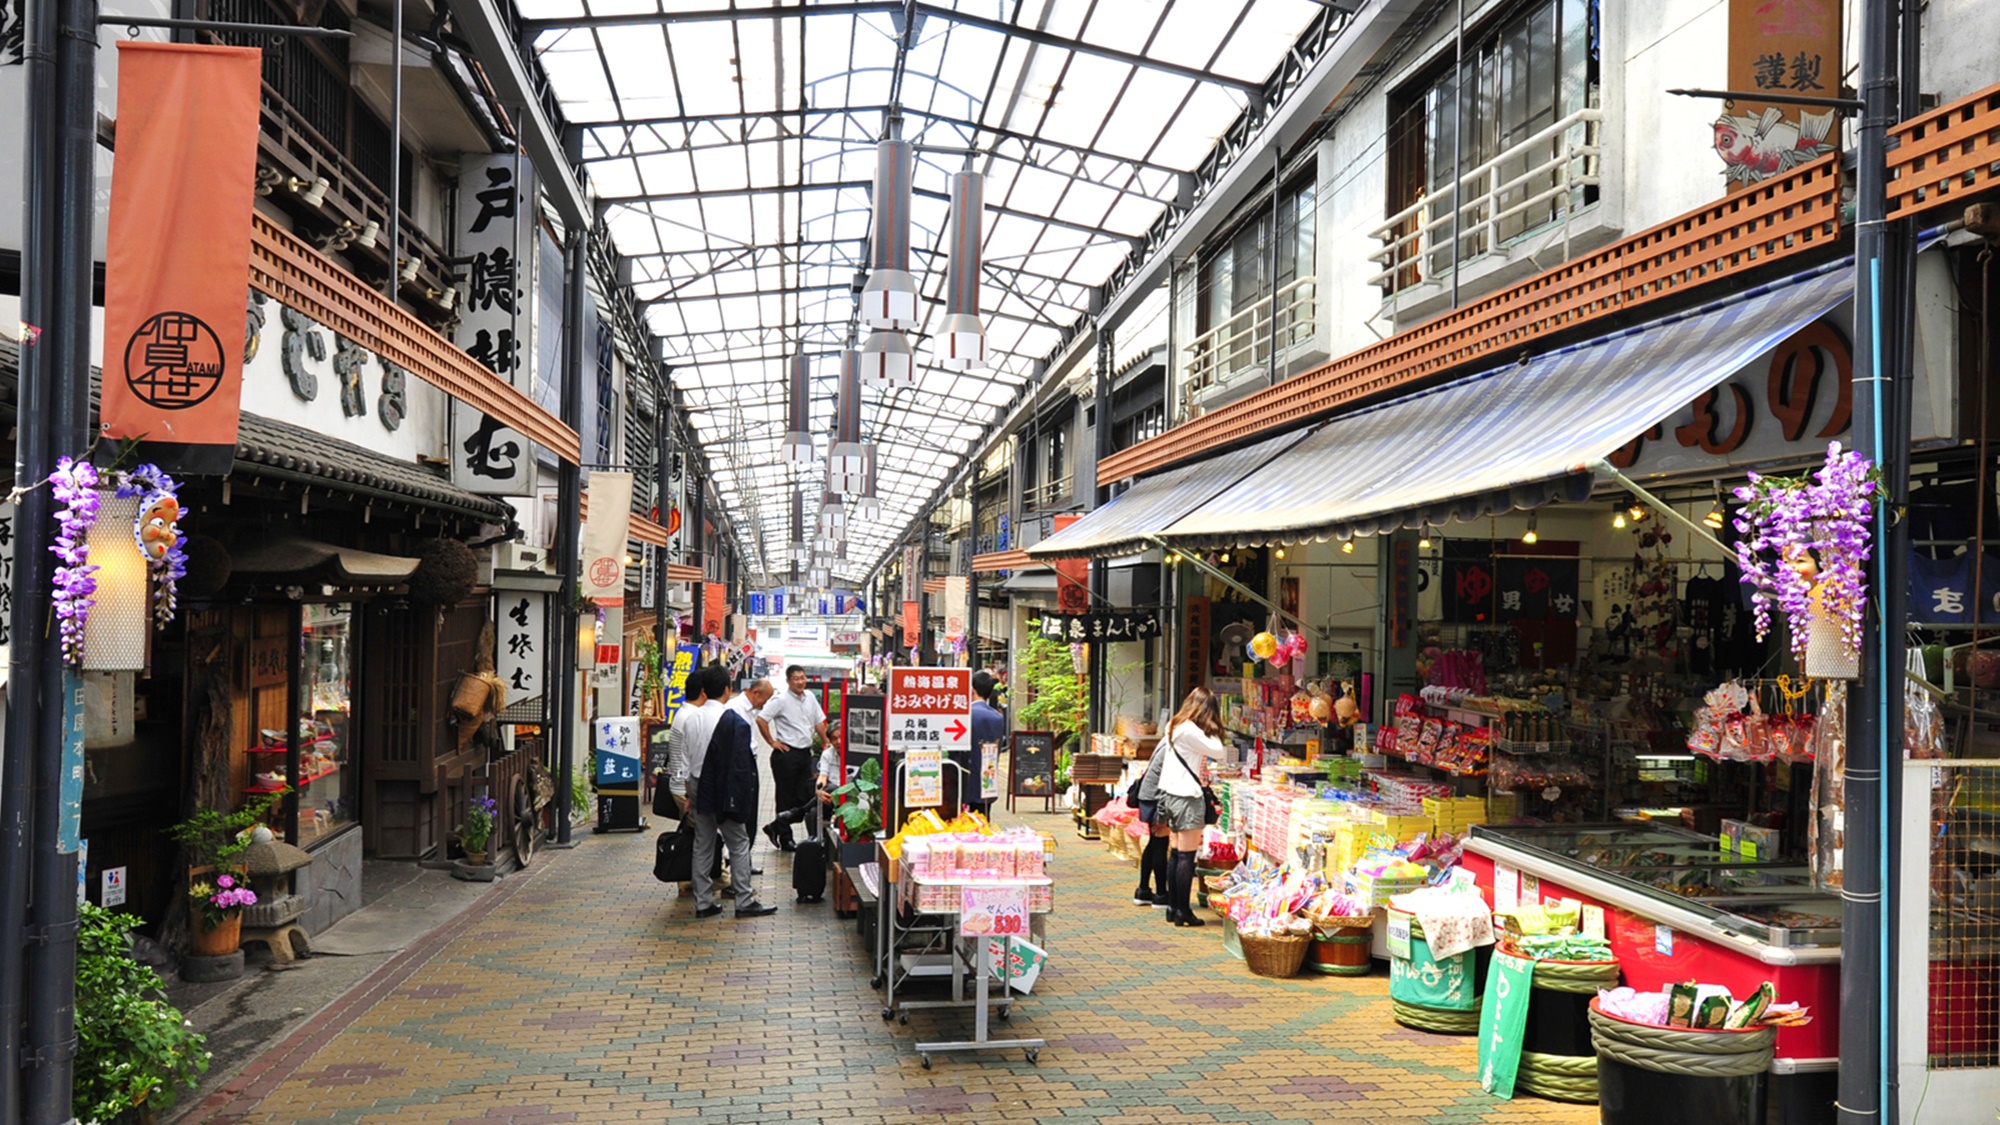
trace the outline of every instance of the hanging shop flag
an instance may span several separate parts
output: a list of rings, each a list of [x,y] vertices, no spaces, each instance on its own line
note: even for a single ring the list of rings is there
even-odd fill
[[[622,605],[624,590],[624,575],[633,477],[629,471],[592,471],[589,475],[590,506],[584,529],[582,558],[584,595],[596,604],[605,606]]]
[[[1492,560],[1495,620],[1502,622],[1521,620],[1575,621],[1578,613],[1579,562],[1574,558],[1556,558],[1505,554]]]
[[[1047,639],[1068,642],[1086,642],[1100,640],[1110,642],[1144,641],[1159,636],[1161,631],[1157,614],[1150,611],[1132,612],[1104,612],[1077,614],[1044,613],[1041,618],[1041,635]]]
[[[903,621],[904,643],[905,647],[918,645],[921,641],[921,626],[920,603],[913,600],[906,600],[903,604]]]
[[[969,593],[967,576],[951,576],[947,578],[944,592],[945,610],[945,634],[947,641],[956,642],[967,635],[966,605]]]
[[[1500,1098],[1511,1098],[1516,1084],[1535,966],[1534,960],[1497,952],[1493,954],[1481,1006],[1478,1048],[1478,1070],[1482,1088]]]
[[[664,708],[666,720],[670,725],[685,699],[686,682],[698,659],[699,647],[694,645],[681,645],[676,648],[671,669],[665,677],[664,696]]]
[[[1485,541],[1453,539],[1445,541],[1442,574],[1443,621],[1455,624],[1478,624],[1493,622],[1496,601],[1496,583],[1491,543]]]
[[[1840,0],[1730,0],[1727,51],[1728,89],[1788,96],[1838,97],[1843,69]],[[1840,138],[1837,111],[1739,98],[1723,103],[1728,108],[1711,125],[1714,149],[1722,162],[1727,191],[1736,192],[1832,151]]]
[[[255,49],[121,40],[119,46],[118,147],[108,225],[101,428],[104,439],[141,441],[135,460],[151,461],[173,474],[225,475],[234,459],[238,426],[262,79],[262,51]]]

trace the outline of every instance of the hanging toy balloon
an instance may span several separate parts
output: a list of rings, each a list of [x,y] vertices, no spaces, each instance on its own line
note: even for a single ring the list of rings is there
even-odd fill
[[[1276,653],[1278,646],[1277,638],[1267,631],[1256,634],[1249,643],[1250,650],[1258,659],[1269,660]]]

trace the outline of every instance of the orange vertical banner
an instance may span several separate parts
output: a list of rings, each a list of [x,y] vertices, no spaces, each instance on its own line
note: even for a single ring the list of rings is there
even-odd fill
[[[226,475],[233,460],[239,417],[263,53],[254,48],[120,41],[117,139],[108,227],[101,430],[105,440],[142,440],[141,457],[176,473]]]
[[[903,643],[905,647],[915,647],[921,643],[922,621],[919,601],[904,601],[903,606],[903,620],[904,636]]]

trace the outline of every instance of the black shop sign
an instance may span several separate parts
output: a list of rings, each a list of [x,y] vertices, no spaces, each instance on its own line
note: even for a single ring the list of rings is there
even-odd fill
[[[1078,614],[1062,614],[1046,613],[1041,617],[1041,633],[1044,638],[1057,641],[1079,643],[1095,641],[1116,642],[1144,641],[1159,636],[1161,631],[1157,614],[1150,611],[1140,612],[1098,612]]]

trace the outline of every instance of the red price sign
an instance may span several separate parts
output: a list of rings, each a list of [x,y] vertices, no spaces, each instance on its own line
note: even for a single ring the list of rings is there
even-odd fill
[[[962,889],[959,923],[961,935],[971,937],[992,937],[1025,936],[1029,933],[1028,889],[1023,886],[981,887],[969,886]]]

